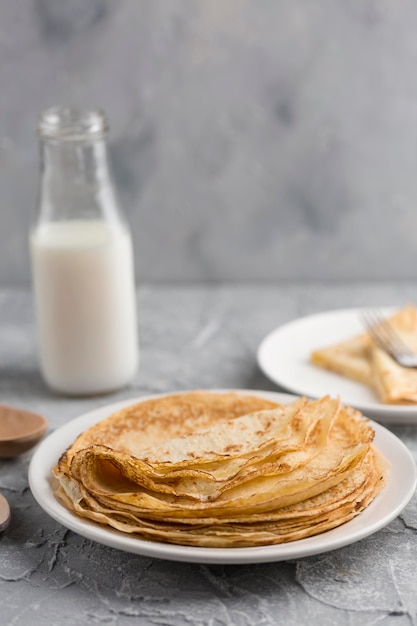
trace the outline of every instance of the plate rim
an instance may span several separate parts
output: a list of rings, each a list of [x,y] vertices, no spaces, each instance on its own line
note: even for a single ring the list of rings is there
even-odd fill
[[[29,486],[33,496],[40,507],[53,519],[68,529],[81,536],[103,545],[133,554],[179,562],[214,564],[241,564],[286,561],[331,551],[356,542],[376,532],[396,518],[409,502],[415,492],[417,484],[417,467],[411,452],[399,438],[382,425],[370,420],[376,434],[376,440],[388,441],[386,448],[389,452],[392,448],[401,454],[401,459],[407,471],[406,476],[409,481],[405,492],[394,508],[380,518],[350,534],[343,531],[375,508],[393,478],[390,472],[385,488],[363,512],[345,524],[315,536],[281,544],[253,547],[231,548],[215,548],[187,546],[144,540],[78,517],[69,511],[53,497],[50,472],[52,466],[48,465],[49,473],[45,473],[52,454],[57,459],[66,447],[54,448],[54,444],[63,438],[69,445],[82,430],[103,419],[112,412],[130,404],[144,401],[148,399],[188,392],[185,390],[134,397],[92,409],[72,419],[50,433],[38,446],[31,459],[28,472]],[[232,392],[250,394],[255,394],[281,402],[290,401],[298,397],[284,392],[250,389],[206,389],[205,391],[216,393],[225,393]]]
[[[267,351],[270,350],[272,342],[275,341],[277,336],[284,333],[295,326],[309,323],[327,317],[334,317],[348,315],[352,316],[369,309],[369,307],[347,307],[338,309],[331,309],[302,316],[289,320],[269,331],[259,343],[256,353],[256,359],[259,367],[263,373],[269,380],[283,388],[288,393],[299,395],[308,395],[309,397],[318,398],[323,394],[318,393],[314,396],[311,392],[307,393],[303,387],[281,379],[273,373],[265,362]],[[402,423],[417,423],[417,405],[391,404],[384,404],[377,401],[373,402],[352,401],[350,398],[341,396],[342,401],[353,406],[365,414],[369,414],[373,419],[383,419],[391,423],[401,424]],[[389,314],[398,309],[398,307],[381,305],[374,308],[376,308],[384,314]],[[401,422],[401,416],[410,417],[415,417],[415,422]],[[394,416],[394,412],[399,418]],[[326,373],[324,369],[322,373]]]

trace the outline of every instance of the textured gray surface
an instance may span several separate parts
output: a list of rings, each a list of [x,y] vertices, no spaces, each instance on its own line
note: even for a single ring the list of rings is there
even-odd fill
[[[29,269],[26,235],[36,193],[37,151],[34,130],[39,111],[54,103],[98,104],[108,112],[112,128],[111,153],[120,194],[133,228],[138,281],[269,280],[292,278],[412,278],[416,276],[415,249],[417,226],[417,84],[415,80],[417,5],[411,0],[197,0],[3,0],[0,4],[0,186],[3,194],[0,218],[0,284],[29,284]]]
[[[78,626],[85,623],[119,626],[134,624],[188,626],[271,626],[276,624],[329,626],[338,625],[417,625],[417,502],[416,495],[397,520],[374,535],[340,550],[295,561],[245,566],[220,565],[212,566],[167,562],[120,552],[83,539],[50,519],[35,503],[28,488],[27,469],[31,456],[31,452],[15,461],[0,461],[0,491],[10,499],[13,522],[0,537],[0,610],[2,626]],[[139,294],[142,363],[132,387],[112,396],[79,400],[52,395],[46,390],[38,374],[31,295],[23,291],[0,291],[0,400],[41,411],[49,418],[51,431],[89,409],[122,399],[150,393],[185,389],[226,387],[276,389],[258,370],[255,359],[256,348],[264,335],[276,326],[301,315],[334,308],[372,304],[402,304],[417,300],[417,288],[414,283],[325,285],[300,283],[292,285],[169,288],[141,287]],[[417,425],[391,427],[417,457]]]

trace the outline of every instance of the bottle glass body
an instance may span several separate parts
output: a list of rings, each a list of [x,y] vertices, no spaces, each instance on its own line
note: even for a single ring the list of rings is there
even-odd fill
[[[108,165],[105,135],[107,130],[104,116],[98,111],[75,111],[71,109],[55,108],[43,112],[39,126],[41,157],[41,172],[37,210],[30,237],[34,292],[38,327],[41,371],[46,382],[53,390],[69,394],[84,395],[109,392],[125,386],[132,380],[138,366],[138,343],[133,254],[130,232],[117,201]]]

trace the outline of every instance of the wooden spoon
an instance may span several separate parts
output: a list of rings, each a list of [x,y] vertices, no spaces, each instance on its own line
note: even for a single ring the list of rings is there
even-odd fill
[[[33,447],[45,434],[48,424],[46,418],[36,413],[18,408],[0,404],[0,458],[11,458],[19,455]]]
[[[11,514],[10,511],[10,507],[6,499],[0,493],[0,532],[1,532],[6,529],[10,521]]]

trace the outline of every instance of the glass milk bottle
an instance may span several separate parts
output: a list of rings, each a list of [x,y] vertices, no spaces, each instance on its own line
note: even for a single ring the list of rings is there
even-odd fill
[[[87,395],[109,392],[127,385],[134,375],[138,364],[138,345],[133,254],[129,228],[117,202],[108,164],[106,143],[107,125],[103,113],[97,110],[79,110],[62,107],[47,109],[41,116],[38,127],[41,155],[41,173],[37,213],[30,235],[33,281],[38,329],[41,370],[46,383],[55,391],[73,395]]]

